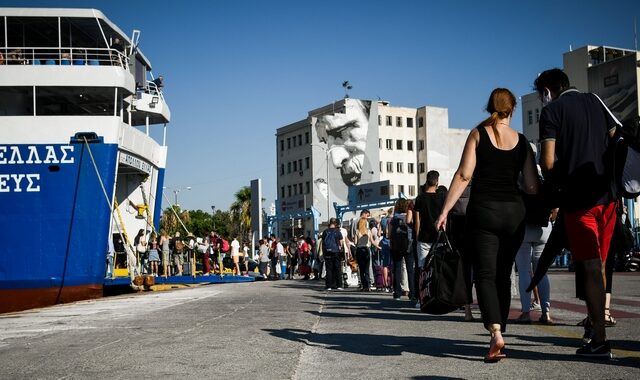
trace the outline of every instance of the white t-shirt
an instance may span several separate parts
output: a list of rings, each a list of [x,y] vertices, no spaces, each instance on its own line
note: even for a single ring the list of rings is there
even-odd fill
[[[239,250],[240,246],[239,242],[235,239],[231,242],[231,256],[239,256]]]
[[[283,246],[279,241],[276,246],[276,255],[277,257],[281,257],[284,256],[284,248]]]

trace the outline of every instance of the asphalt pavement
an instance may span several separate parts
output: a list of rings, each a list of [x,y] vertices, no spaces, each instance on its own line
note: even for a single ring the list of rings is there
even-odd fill
[[[0,315],[0,379],[122,379],[145,378],[188,379],[252,378],[265,379],[359,379],[434,378],[445,379],[496,378],[525,379],[538,378],[561,379],[640,379],[640,274],[614,274],[612,313],[618,321],[617,326],[606,329],[616,358],[609,361],[586,360],[575,356],[583,330],[575,325],[586,315],[585,307],[574,297],[573,274],[555,270],[551,275],[553,326],[537,323],[525,325],[510,324],[505,335],[507,358],[496,364],[485,364],[482,360],[488,348],[489,337],[480,322],[462,322],[463,314],[460,310],[444,316],[430,316],[421,313],[406,300],[394,301],[389,293],[362,293],[352,289],[327,292],[320,281],[287,280],[264,282],[207,285],[165,291],[123,295],[16,313]],[[519,300],[513,298],[511,318],[518,317]],[[473,315],[480,317],[476,306]],[[531,315],[537,320],[538,312]]]

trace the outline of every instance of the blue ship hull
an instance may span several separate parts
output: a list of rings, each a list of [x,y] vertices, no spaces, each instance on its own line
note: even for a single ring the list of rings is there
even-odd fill
[[[70,142],[69,144],[23,145],[0,145],[0,230],[4,239],[0,246],[0,312],[7,312],[102,296],[102,289],[106,268],[105,262],[108,245],[111,211],[102,189],[88,149],[84,143]],[[113,194],[118,152],[117,144],[105,144],[100,140],[88,144],[110,200]]]

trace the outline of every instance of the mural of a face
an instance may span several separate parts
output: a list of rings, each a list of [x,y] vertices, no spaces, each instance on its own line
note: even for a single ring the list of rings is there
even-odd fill
[[[360,184],[365,156],[369,119],[369,110],[360,100],[350,99],[346,104],[345,113],[338,113],[331,115],[322,115],[316,122],[316,132],[320,141],[326,143],[329,150],[330,163],[334,168],[339,169],[343,182],[348,186]]]

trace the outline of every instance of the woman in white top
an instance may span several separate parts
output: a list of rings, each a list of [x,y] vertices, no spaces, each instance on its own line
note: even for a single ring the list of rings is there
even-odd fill
[[[237,239],[237,237],[234,237],[234,238],[230,245],[231,247],[231,255],[233,262],[234,267],[233,268],[233,274],[238,276],[242,274],[241,273],[239,267],[239,255],[240,245]]]

